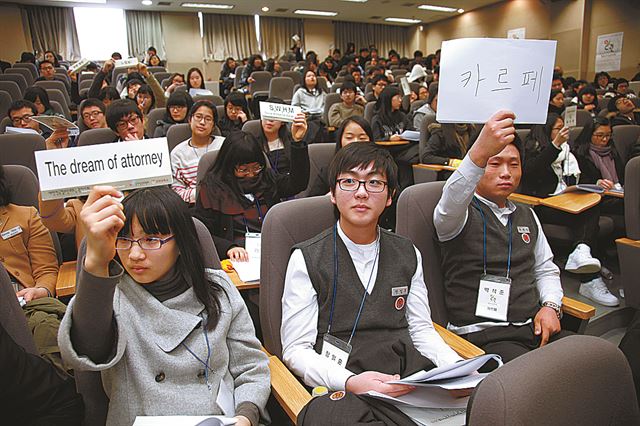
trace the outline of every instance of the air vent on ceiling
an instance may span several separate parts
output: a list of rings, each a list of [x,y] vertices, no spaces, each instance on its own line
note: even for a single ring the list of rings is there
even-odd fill
[[[289,11],[288,10],[287,8],[278,8],[274,10],[277,12],[282,13]]]
[[[172,3],[168,2],[161,1],[156,4],[159,6],[170,6],[171,4]]]

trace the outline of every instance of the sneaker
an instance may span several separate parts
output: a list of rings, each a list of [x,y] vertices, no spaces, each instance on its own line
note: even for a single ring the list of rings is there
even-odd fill
[[[579,294],[595,302],[605,306],[615,307],[619,305],[619,299],[611,293],[605,284],[602,278],[598,277],[590,281],[581,284],[579,290]]]
[[[599,260],[592,257],[590,247],[582,243],[577,245],[573,252],[568,257],[565,267],[566,271],[579,274],[590,274],[599,272],[601,268],[601,264]]]

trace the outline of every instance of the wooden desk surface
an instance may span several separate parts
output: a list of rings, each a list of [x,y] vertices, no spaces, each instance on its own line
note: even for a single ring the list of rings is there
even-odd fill
[[[227,271],[227,273],[232,282],[236,287],[240,291],[252,289],[256,289],[260,287],[259,281],[249,282],[245,282],[240,279],[236,271]]]
[[[376,141],[375,144],[382,146],[400,146],[408,144],[412,142],[405,140],[399,140],[395,141]]]
[[[434,164],[426,164],[420,163],[418,164],[414,164],[413,167],[435,171],[455,171],[456,167],[446,165]]]
[[[604,193],[605,195],[623,199],[624,198],[624,194],[623,192],[613,191],[605,191]]]
[[[541,199],[540,204],[549,207],[574,214],[580,213],[594,206],[600,202],[601,198],[601,194],[578,192],[572,192]]]
[[[512,193],[508,198],[512,201],[518,202],[534,206],[540,205],[541,201],[541,198],[527,195],[518,193]]]
[[[76,261],[72,261],[68,262],[64,262],[60,267],[58,274],[56,286],[56,293],[57,297],[61,297],[73,295],[75,294],[76,282]]]

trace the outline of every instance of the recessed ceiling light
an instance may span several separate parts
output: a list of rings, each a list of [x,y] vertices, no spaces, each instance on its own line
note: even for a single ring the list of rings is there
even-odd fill
[[[141,3],[146,6],[149,6],[153,4],[152,0],[142,0],[142,2]]]
[[[260,9],[264,12],[268,12],[270,10],[269,7],[265,6]]]
[[[304,10],[301,10],[299,9],[294,11],[294,14],[308,15],[323,16],[335,16],[339,13],[336,12],[328,11]]]
[[[181,5],[182,7],[195,8],[202,8],[223,9],[232,9],[235,5],[220,4],[198,3],[182,3]]]
[[[457,8],[441,6],[429,5],[421,5],[417,7],[420,9],[427,10],[439,12],[446,12],[451,13],[456,12],[459,10]]]
[[[50,1],[64,2],[79,3],[83,3],[88,4],[86,3],[93,4],[105,4],[108,2],[105,0],[52,0]]]
[[[388,22],[405,23],[406,23],[414,24],[419,23],[423,21],[417,19],[401,18],[388,17],[384,19],[384,20]]]
[[[464,9],[460,8],[456,10],[458,11],[457,12],[460,14],[464,13],[465,11]]]

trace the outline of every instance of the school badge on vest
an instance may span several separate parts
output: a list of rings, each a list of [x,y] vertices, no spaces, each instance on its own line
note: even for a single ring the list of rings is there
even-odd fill
[[[398,297],[395,301],[395,309],[399,311],[403,309],[405,305],[405,298],[401,296],[402,297]]]
[[[525,244],[529,244],[531,242],[530,231],[528,227],[526,226],[519,226],[518,225],[517,230],[521,235],[522,240]]]
[[[345,392],[343,391],[337,391],[333,393],[328,397],[333,401],[337,401],[343,399],[345,395]]]

